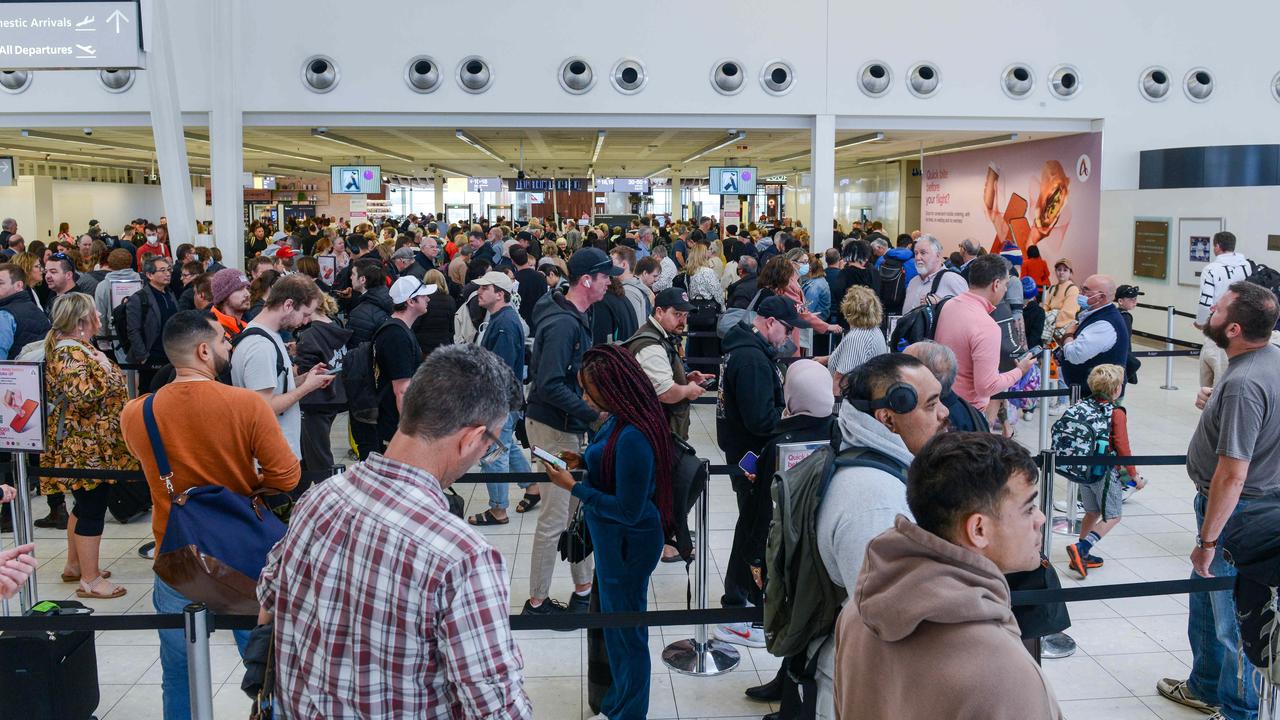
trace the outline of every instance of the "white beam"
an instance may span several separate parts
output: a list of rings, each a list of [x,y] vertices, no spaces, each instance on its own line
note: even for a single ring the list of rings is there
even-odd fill
[[[162,185],[162,195],[169,228],[169,241],[172,247],[195,240],[195,217],[186,144],[180,106],[178,79],[173,59],[166,2],[151,3],[152,15],[151,23],[161,31],[153,33],[151,47],[147,53],[147,70],[151,104],[151,121]]]
[[[811,200],[810,237],[810,247],[812,252],[823,251],[832,245],[832,230],[835,212],[834,189],[835,161],[835,115],[818,115],[813,118],[811,141],[813,192]]]
[[[243,33],[240,24],[241,3],[237,2],[211,3],[213,36],[221,39],[213,43],[212,60],[209,66],[212,98],[212,109],[209,115],[210,132],[211,176],[215,244],[223,254],[222,264],[229,268],[244,268],[244,216],[242,175],[244,166],[243,141],[243,118],[238,90],[240,46]]]

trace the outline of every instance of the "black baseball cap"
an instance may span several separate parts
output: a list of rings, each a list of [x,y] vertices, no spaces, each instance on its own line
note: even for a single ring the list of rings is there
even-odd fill
[[[809,328],[810,324],[799,316],[795,308],[795,302],[774,295],[762,301],[756,311],[758,316],[765,318],[773,318],[790,328]]]
[[[616,267],[609,256],[597,247],[583,247],[572,254],[567,263],[568,273],[571,281],[583,276],[602,273],[611,276],[620,276],[624,272],[622,268]]]
[[[1117,299],[1135,299],[1139,296],[1146,294],[1141,292],[1138,286],[1125,284],[1117,287],[1115,297]]]
[[[661,309],[666,309],[671,308],[683,312],[689,312],[694,310],[695,306],[689,302],[687,292],[677,287],[671,287],[658,292],[655,299],[655,307]]]

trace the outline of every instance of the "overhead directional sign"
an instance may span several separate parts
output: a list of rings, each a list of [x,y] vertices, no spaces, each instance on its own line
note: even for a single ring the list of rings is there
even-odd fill
[[[9,156],[0,156],[0,187],[12,186],[17,184],[16,181],[17,172],[13,157]]]
[[[85,2],[0,2],[0,69],[119,69],[143,67],[141,44],[139,6],[137,0],[97,1]]]

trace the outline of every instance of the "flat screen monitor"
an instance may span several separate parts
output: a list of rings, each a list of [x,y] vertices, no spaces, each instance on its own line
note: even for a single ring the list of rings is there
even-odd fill
[[[331,194],[376,194],[381,193],[381,173],[380,166],[331,166]]]
[[[709,190],[711,194],[730,195],[752,195],[756,194],[757,172],[757,167],[710,167],[709,172]]]

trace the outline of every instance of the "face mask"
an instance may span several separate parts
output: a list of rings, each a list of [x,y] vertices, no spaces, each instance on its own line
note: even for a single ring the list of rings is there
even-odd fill
[[[158,243],[158,236],[154,235],[146,235],[146,242],[153,245]]]
[[[1077,302],[1081,310],[1086,311],[1090,309],[1090,304],[1089,300],[1086,296],[1082,295],[1077,295]]]
[[[810,273],[810,265],[807,263],[800,265],[798,271],[801,276],[808,276]]]
[[[778,357],[790,357],[796,354],[798,348],[790,338],[787,338],[782,344],[776,348],[776,353]]]

